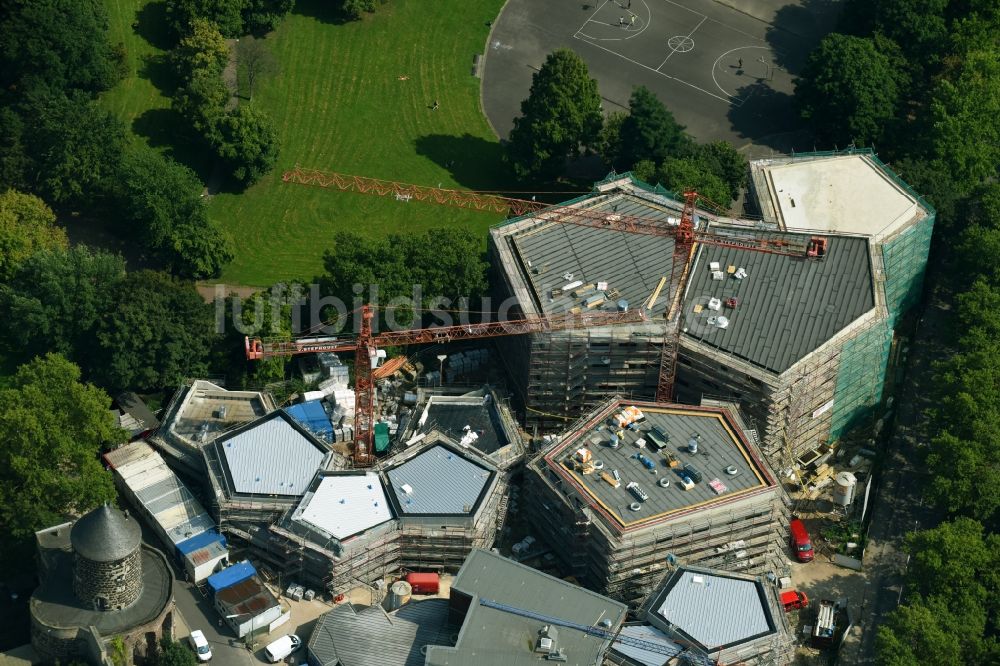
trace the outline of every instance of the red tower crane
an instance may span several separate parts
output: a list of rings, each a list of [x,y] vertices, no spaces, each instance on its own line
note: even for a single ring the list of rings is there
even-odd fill
[[[355,442],[353,457],[356,466],[366,466],[371,464],[375,407],[375,396],[372,364],[377,348],[398,345],[453,342],[452,341],[565,330],[571,328],[609,326],[642,321],[645,317],[644,310],[606,311],[530,318],[400,331],[390,331],[374,334],[372,330],[373,307],[366,305],[361,308],[359,334],[352,337],[314,337],[294,339],[244,339],[247,360],[321,352],[355,352]]]
[[[282,181],[394,198],[401,201],[415,200],[473,210],[487,211],[516,216],[532,214],[540,220],[659,236],[673,236],[674,244],[669,285],[675,286],[667,314],[675,311],[695,243],[806,258],[822,258],[826,253],[827,239],[822,237],[731,229],[701,229],[696,219],[698,202],[712,203],[693,191],[685,192],[681,217],[673,222],[595,210],[573,205],[549,204],[490,193],[430,187],[296,167],[284,173]],[[354,460],[357,465],[367,465],[371,461],[374,412],[374,388],[370,360],[379,346],[435,342],[554,331],[572,328],[632,323],[645,318],[644,311],[587,313],[509,321],[371,334],[372,309],[365,305],[361,314],[360,334],[354,339],[312,338],[280,341],[246,340],[247,358],[251,360],[270,356],[322,352],[354,351],[356,355],[355,373],[356,415]],[[656,397],[659,402],[672,398],[680,331],[679,324],[674,336],[664,335]]]

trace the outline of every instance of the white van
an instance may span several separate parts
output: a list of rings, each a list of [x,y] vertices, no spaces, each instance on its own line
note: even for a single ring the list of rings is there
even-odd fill
[[[283,660],[297,650],[301,645],[301,639],[297,636],[292,634],[281,637],[265,647],[264,652],[266,659],[271,663],[276,663]]]

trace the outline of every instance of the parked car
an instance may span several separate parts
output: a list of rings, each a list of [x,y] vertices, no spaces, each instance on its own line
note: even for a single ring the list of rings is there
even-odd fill
[[[296,635],[290,634],[282,637],[274,641],[265,647],[264,652],[266,659],[271,663],[276,663],[283,660],[301,647],[301,639]]]
[[[790,523],[790,546],[795,555],[796,559],[800,562],[808,562],[814,560],[814,549],[807,531],[804,525],[800,519],[793,519]]]
[[[808,596],[804,593],[796,590],[789,590],[780,593],[780,600],[785,612],[789,612],[796,609],[806,608],[809,604]]]
[[[204,634],[201,630],[194,630],[190,632],[189,640],[199,662],[207,662],[212,659],[212,653],[208,642]]]

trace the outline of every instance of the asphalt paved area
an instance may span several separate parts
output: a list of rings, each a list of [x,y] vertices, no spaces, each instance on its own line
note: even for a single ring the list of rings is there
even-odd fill
[[[791,105],[794,79],[810,49],[833,26],[841,4],[832,0],[755,0],[728,5],[716,0],[600,0],[588,3],[567,0],[509,0],[496,21],[488,43],[483,78],[483,105],[490,122],[501,137],[507,137],[529,91],[532,77],[552,49],[570,47],[585,60],[592,76],[598,81],[606,112],[626,109],[632,88],[642,84],[654,91],[692,135],[702,141],[724,139],[739,147],[757,146],[778,150],[813,148],[809,145],[789,145],[802,137],[801,124]]]

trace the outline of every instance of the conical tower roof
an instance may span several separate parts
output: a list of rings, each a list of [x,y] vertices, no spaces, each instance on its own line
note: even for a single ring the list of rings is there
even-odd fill
[[[70,536],[73,549],[78,555],[88,560],[99,562],[109,562],[123,559],[132,553],[139,547],[141,539],[141,529],[136,521],[106,503],[83,516],[73,525]]]

